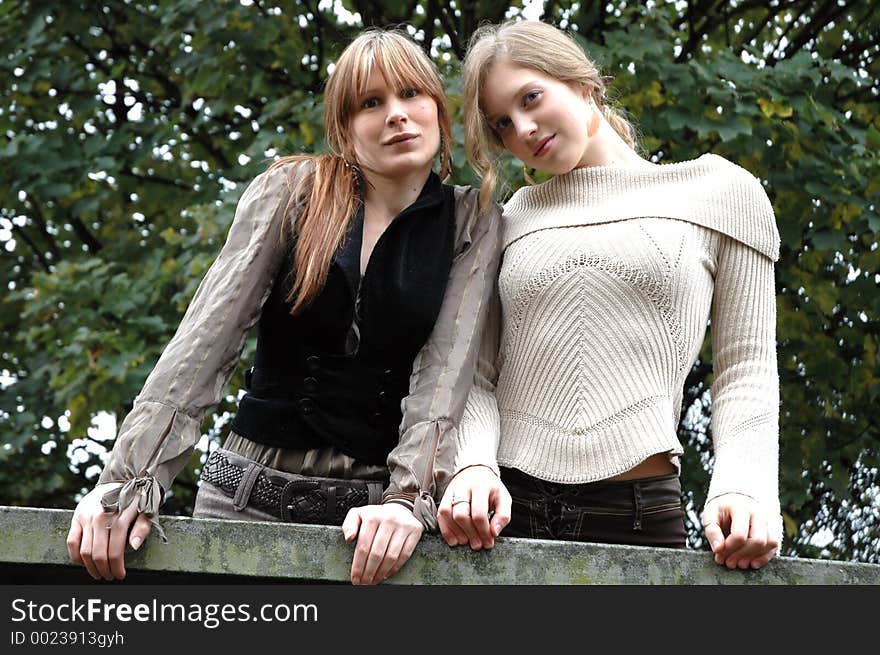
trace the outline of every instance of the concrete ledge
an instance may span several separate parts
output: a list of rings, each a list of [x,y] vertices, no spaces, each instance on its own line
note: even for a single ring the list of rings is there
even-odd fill
[[[763,585],[818,584],[880,585],[880,565],[823,560],[778,558],[759,571],[730,571],[716,565],[706,552],[510,538],[501,538],[492,551],[474,552],[464,548],[451,549],[437,536],[425,536],[411,559],[390,584],[759,584]],[[274,523],[211,520],[176,517],[161,518],[170,543],[164,544],[152,534],[140,551],[128,553],[126,561],[130,579],[146,573],[140,580],[154,584],[166,581],[261,582],[348,583],[353,545],[345,542],[338,527]],[[0,506],[0,563],[6,579],[14,572],[14,581],[91,582],[83,569],[70,563],[65,542],[73,511]]]

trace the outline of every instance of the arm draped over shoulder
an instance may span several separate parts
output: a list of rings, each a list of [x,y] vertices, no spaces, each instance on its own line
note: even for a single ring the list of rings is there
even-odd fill
[[[385,502],[400,502],[412,506],[414,514],[428,530],[436,530],[436,498],[442,494],[453,474],[458,430],[470,387],[497,273],[500,254],[500,209],[496,204],[481,214],[477,208],[478,190],[455,187],[456,251],[439,315],[428,340],[415,359],[411,376],[409,394],[403,399],[403,417],[399,445],[389,453],[390,484],[384,495]]]

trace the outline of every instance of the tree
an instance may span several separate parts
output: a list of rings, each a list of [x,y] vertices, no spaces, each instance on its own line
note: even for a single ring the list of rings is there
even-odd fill
[[[121,421],[221,244],[243,185],[277,155],[321,149],[321,88],[329,63],[362,26],[404,23],[438,63],[448,83],[454,116],[461,113],[457,67],[475,25],[518,14],[522,3],[295,1],[288,3],[178,0],[151,4],[129,1],[54,3],[26,0],[0,3],[0,127],[0,242],[4,246],[0,281],[8,291],[1,304],[3,390],[0,399],[0,502],[67,508],[93,480],[103,446],[85,436],[94,416],[109,411]],[[688,2],[544,3],[544,19],[572,30],[615,81],[611,90],[640,126],[645,153],[660,162],[687,159],[711,150],[741,164],[766,183],[784,243],[777,273],[780,376],[782,385],[781,486],[789,554],[878,561],[878,347],[880,259],[877,246],[880,130],[878,103],[879,12],[871,3],[797,0],[782,2],[695,0]],[[687,445],[683,482],[691,509],[701,507],[710,466],[711,356],[709,341],[689,378],[680,437]],[[191,505],[199,463],[196,457],[174,486],[166,511],[186,512]],[[202,427],[209,439],[224,435],[236,398],[229,395]],[[456,126],[455,181],[472,183]],[[518,185],[515,161],[507,163],[512,186]],[[230,384],[230,394],[241,388],[240,370]],[[701,545],[692,514],[691,544]]]

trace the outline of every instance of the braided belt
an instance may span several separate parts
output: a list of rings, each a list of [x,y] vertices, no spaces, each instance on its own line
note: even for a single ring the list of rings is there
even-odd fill
[[[250,467],[242,467],[233,463],[222,453],[213,451],[202,470],[201,479],[212,484],[234,499],[234,507],[239,510],[248,504],[286,522],[341,525],[349,509],[369,504],[376,504],[381,501],[382,484],[377,481],[310,477],[277,471],[268,472],[264,467],[254,464]]]

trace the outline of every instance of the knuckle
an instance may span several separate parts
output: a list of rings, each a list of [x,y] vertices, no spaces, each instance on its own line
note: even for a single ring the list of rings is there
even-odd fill
[[[453,517],[457,522],[470,516],[469,510],[463,509],[460,505],[453,509]]]

